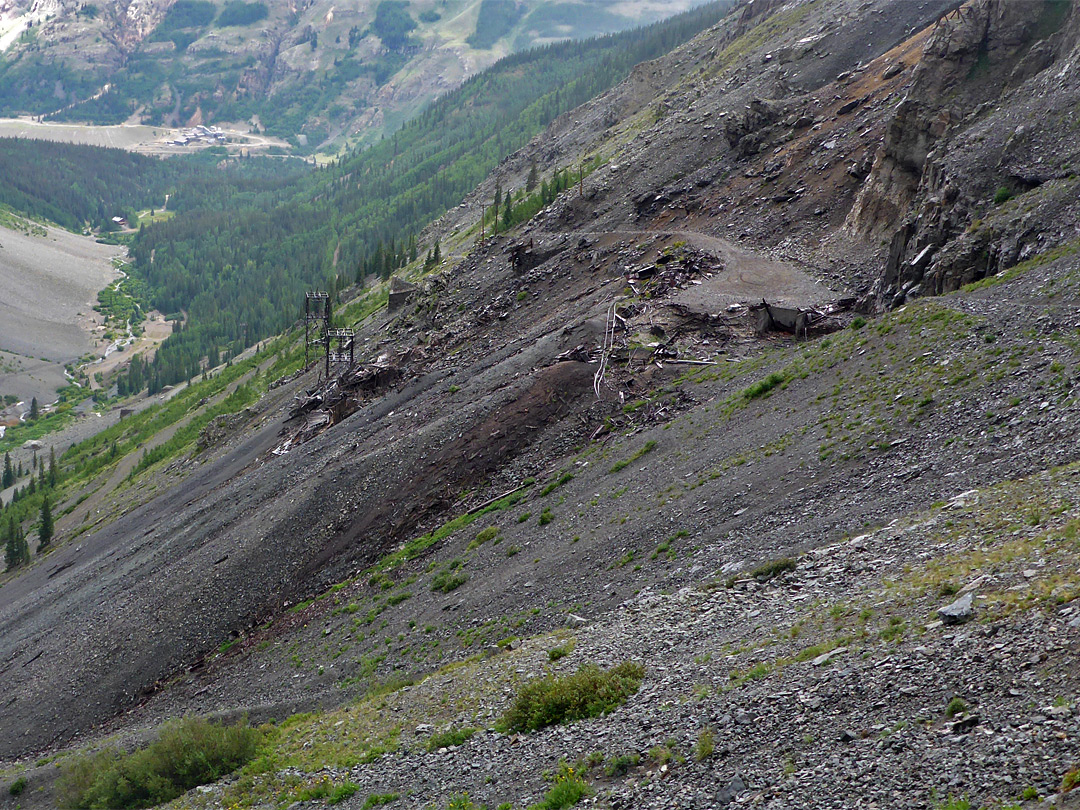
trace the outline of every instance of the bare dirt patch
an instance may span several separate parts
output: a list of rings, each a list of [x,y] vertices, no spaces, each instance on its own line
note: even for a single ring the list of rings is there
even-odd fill
[[[179,135],[181,130],[164,127],[156,127],[129,123],[105,126],[73,123],[39,122],[26,118],[0,119],[0,137],[14,137],[104,147],[118,148],[148,154],[173,155],[188,154],[204,146],[174,146],[167,143]],[[270,147],[289,148],[289,143],[276,138],[246,133],[240,130],[225,128],[231,150],[263,150]]]
[[[86,366],[85,370],[90,376],[91,388],[96,389],[102,387],[94,377],[100,373],[104,378],[117,369],[128,364],[134,357],[141,356],[148,361],[152,360],[158,346],[172,334],[172,324],[166,320],[163,314],[155,310],[148,313],[147,319],[143,324],[143,333],[128,347],[121,351],[114,351],[107,356]]]

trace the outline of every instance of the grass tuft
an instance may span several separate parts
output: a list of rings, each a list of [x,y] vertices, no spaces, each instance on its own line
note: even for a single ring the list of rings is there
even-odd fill
[[[746,388],[742,392],[742,396],[744,400],[749,401],[763,397],[768,395],[776,388],[784,383],[786,379],[783,373],[777,372],[772,372],[765,378],[754,383]]]
[[[792,571],[797,567],[796,561],[791,558],[780,558],[762,564],[758,566],[750,572],[750,576],[761,582],[766,582],[784,573]]]
[[[429,752],[436,751],[441,748],[446,748],[460,746],[472,737],[479,729],[471,727],[463,727],[461,728],[454,728],[433,734],[427,741],[426,746]]]
[[[620,471],[649,453],[656,447],[656,441],[650,440],[632,456],[628,459],[621,460],[615,463],[609,470],[609,474],[613,474]]]
[[[945,713],[948,718],[952,718],[958,715],[965,713],[968,709],[966,702],[960,697],[953,697],[947,705]]]

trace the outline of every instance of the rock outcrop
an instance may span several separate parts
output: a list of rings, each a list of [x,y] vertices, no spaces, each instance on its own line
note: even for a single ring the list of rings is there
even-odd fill
[[[1026,257],[1024,246],[1033,233],[1025,218],[997,217],[993,228],[976,221],[988,202],[999,204],[1012,196],[1035,189],[1060,171],[1032,171],[1009,163],[1025,164],[1038,151],[1027,126],[1017,124],[1007,130],[1018,104],[1003,104],[1010,96],[1027,98],[1043,138],[1061,141],[1062,118],[1075,104],[1072,72],[1047,70],[1060,60],[1075,60],[1076,3],[1011,3],[1000,0],[973,0],[940,21],[927,43],[908,90],[889,125],[872,170],[847,219],[847,228],[860,236],[891,241],[885,268],[869,295],[870,304],[880,307],[898,306],[913,296],[941,293],[1006,269]],[[978,138],[978,171],[972,177],[970,162],[957,159],[956,144]],[[987,140],[1001,140],[1000,150],[988,148]],[[987,154],[999,157],[996,165],[986,159]],[[1004,107],[1014,112],[1000,115]]]

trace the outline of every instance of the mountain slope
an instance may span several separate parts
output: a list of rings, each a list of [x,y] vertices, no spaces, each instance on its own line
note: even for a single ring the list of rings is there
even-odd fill
[[[223,444],[142,483],[144,497],[178,479],[185,482],[81,543],[68,545],[0,590],[1,656],[19,676],[4,720],[7,758],[114,717],[90,737],[116,732],[129,741],[183,710],[280,719],[295,711],[341,706],[290,721],[243,777],[185,800],[193,805],[290,803],[321,783],[358,786],[345,807],[395,792],[400,807],[444,806],[460,790],[477,802],[530,805],[551,789],[542,772],[576,760],[602,807],[725,806],[735,800],[787,806],[943,806],[965,794],[974,806],[1029,802],[1057,792],[1077,759],[1077,573],[1074,313],[1079,299],[1074,196],[1069,116],[1045,116],[1038,126],[1055,154],[983,152],[975,147],[1034,104],[1072,108],[1078,6],[1055,18],[986,0],[963,7],[823,1],[754,4],[550,127],[434,229],[452,246],[473,248],[461,262],[424,280],[406,307],[358,323],[363,372],[287,405],[316,375],[288,381]],[[964,216],[981,216],[1035,248],[1003,274],[940,297],[883,298],[896,232],[919,238],[936,222],[933,255],[980,230]],[[642,689],[609,716],[513,737],[493,729],[525,677],[632,658],[646,665]],[[517,230],[472,247],[470,233],[497,180],[516,187],[534,159],[548,172],[599,152],[607,162]],[[867,312],[839,314],[804,341],[758,331],[742,302],[822,303],[864,292]],[[995,204],[999,172],[1039,178],[1049,165],[1063,173]],[[923,164],[895,166],[899,143],[918,143],[927,120],[939,139]],[[935,612],[964,592],[976,594],[974,623],[942,625]],[[956,111],[908,115],[913,102],[931,106],[931,70]],[[873,189],[897,187],[895,214],[870,216]],[[480,727],[460,745],[427,747],[434,731]],[[961,26],[981,19],[972,71]],[[27,768],[32,784],[48,785],[56,766]],[[1043,70],[1016,69],[1040,49]],[[955,195],[935,184],[948,173]]]

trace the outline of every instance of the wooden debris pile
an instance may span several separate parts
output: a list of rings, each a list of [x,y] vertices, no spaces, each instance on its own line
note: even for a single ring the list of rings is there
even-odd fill
[[[652,299],[661,297],[674,290],[683,289],[692,284],[701,284],[698,277],[711,278],[714,273],[720,272],[725,268],[721,260],[707,253],[684,246],[666,250],[653,264],[637,266],[627,274],[627,282],[634,294],[643,299]]]
[[[274,454],[282,454],[292,447],[308,441],[356,411],[364,401],[386,389],[400,380],[404,373],[400,364],[393,363],[384,355],[377,362],[350,366],[340,373],[323,382],[317,387],[297,396],[282,434],[287,435],[286,440],[274,450]]]

